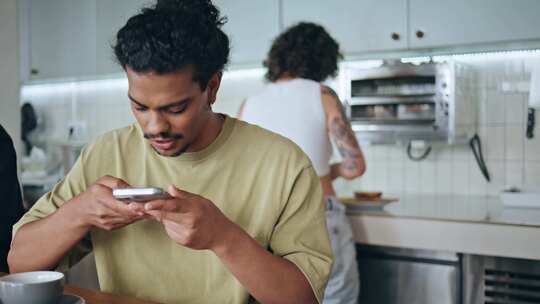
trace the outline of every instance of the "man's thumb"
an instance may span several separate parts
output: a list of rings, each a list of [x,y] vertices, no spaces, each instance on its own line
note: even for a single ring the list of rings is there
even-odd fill
[[[179,189],[175,186],[171,184],[168,188],[168,191],[171,196],[179,198],[186,198],[188,197],[190,193]]]

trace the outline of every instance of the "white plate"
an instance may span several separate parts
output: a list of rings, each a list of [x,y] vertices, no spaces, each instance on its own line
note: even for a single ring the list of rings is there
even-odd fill
[[[68,294],[64,294],[58,304],[86,304],[85,300],[82,298],[76,295]]]

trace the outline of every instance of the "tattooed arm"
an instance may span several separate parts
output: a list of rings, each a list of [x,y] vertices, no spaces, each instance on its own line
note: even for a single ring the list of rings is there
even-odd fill
[[[336,93],[329,87],[322,85],[321,90],[322,100],[326,115],[326,120],[327,128],[331,138],[336,145],[343,159],[341,163],[332,164],[331,169],[331,174],[332,180],[339,177],[350,179],[360,176],[365,172],[366,168],[364,157],[355,135],[351,128],[350,124],[347,119],[341,103]]]

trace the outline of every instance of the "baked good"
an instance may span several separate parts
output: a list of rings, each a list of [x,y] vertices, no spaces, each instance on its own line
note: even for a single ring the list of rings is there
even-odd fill
[[[354,197],[358,200],[377,200],[381,198],[382,196],[382,192],[373,192],[361,191],[358,191],[354,192]]]

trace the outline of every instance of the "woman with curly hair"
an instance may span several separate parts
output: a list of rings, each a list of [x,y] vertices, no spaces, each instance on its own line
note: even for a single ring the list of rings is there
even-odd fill
[[[338,201],[332,183],[337,178],[353,179],[362,175],[366,168],[363,154],[342,108],[342,104],[334,90],[320,83],[331,76],[336,76],[338,60],[342,58],[338,44],[326,31],[322,26],[312,23],[302,22],[291,27],[275,39],[264,64],[267,68],[266,77],[270,82],[262,92],[247,99],[241,107],[239,116],[246,121],[263,127],[288,138],[300,146],[309,157],[320,179],[326,204],[326,219],[334,256],[334,262],[331,276],[325,291],[324,303],[356,303],[359,291],[359,277],[351,228],[343,204]],[[335,143],[344,161],[329,165],[332,150],[331,139]]]

